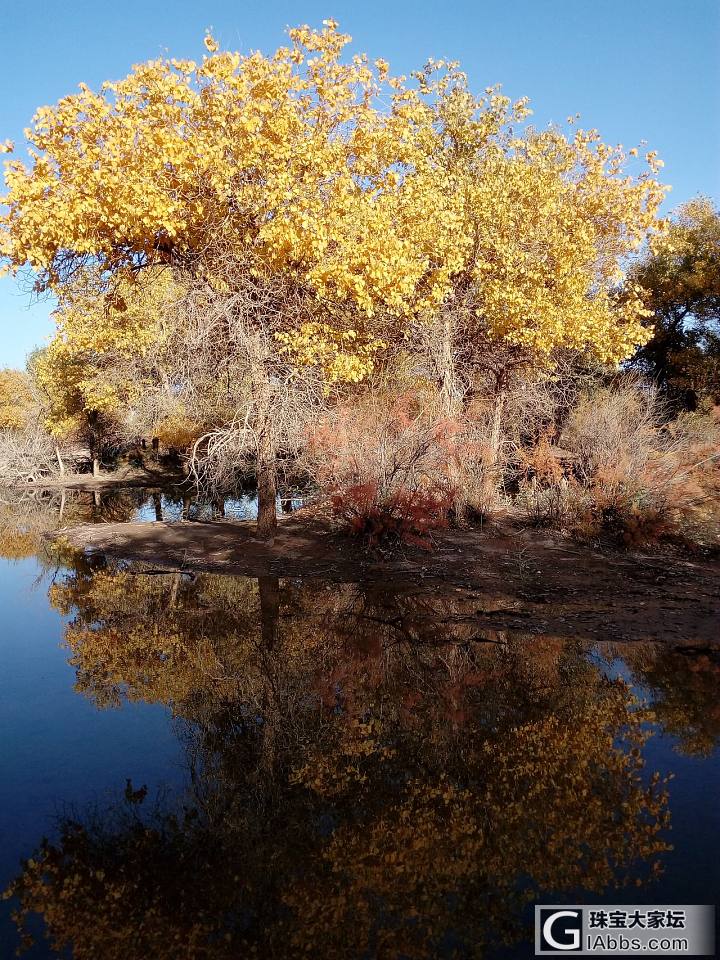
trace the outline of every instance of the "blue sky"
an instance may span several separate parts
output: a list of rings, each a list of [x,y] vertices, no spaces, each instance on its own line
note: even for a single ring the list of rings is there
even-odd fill
[[[580,112],[582,126],[598,128],[606,141],[632,146],[643,139],[665,160],[662,180],[672,185],[668,209],[699,193],[720,197],[720,0],[470,0],[426,3],[421,0],[295,2],[219,0],[128,0],[98,4],[96,0],[45,0],[41,3],[3,3],[0,66],[0,140],[13,139],[19,145],[36,107],[52,103],[84,82],[91,86],[126,75],[132,64],[164,53],[199,58],[206,27],[227,47],[271,51],[283,42],[285,26],[303,23],[319,26],[323,18],[334,17],[353,38],[353,48],[389,60],[394,72],[408,72],[432,56],[459,59],[477,90],[500,81],[510,97],[530,96],[536,124],[562,123],[567,116]],[[45,341],[52,329],[47,302],[34,305],[11,278],[0,278],[0,366],[22,366],[28,352]]]

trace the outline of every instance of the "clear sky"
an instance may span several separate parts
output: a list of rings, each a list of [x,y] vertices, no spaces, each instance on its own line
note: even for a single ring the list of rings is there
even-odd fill
[[[460,60],[476,90],[500,81],[510,97],[530,96],[536,125],[564,121],[567,116],[580,112],[582,126],[598,128],[605,141],[633,146],[644,138],[665,162],[662,180],[672,185],[668,209],[700,192],[720,199],[720,0],[434,0],[333,0],[294,2],[275,0],[128,0],[100,3],[95,0],[0,0],[2,52],[0,59],[0,138],[21,141],[36,107],[53,103],[83,82],[93,86],[125,75],[134,63],[169,52],[172,56],[200,58],[207,27],[225,47],[271,51],[283,42],[285,26],[305,23],[319,27],[324,18],[334,17],[353,38],[353,48],[390,61],[393,72],[406,73],[432,56]],[[22,366],[28,352],[45,341],[51,330],[48,302],[29,306],[30,299],[11,278],[0,278],[0,366]]]

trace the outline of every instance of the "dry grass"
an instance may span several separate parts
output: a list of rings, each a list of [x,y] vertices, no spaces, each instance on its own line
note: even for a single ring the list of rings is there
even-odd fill
[[[599,386],[584,395],[571,410],[559,441],[570,456],[564,461],[551,456],[552,449],[545,436],[524,454],[525,475],[520,486],[519,502],[533,523],[561,527],[586,538],[609,537],[629,547],[675,537],[710,544],[716,542],[720,529],[718,513],[720,486],[720,426],[716,416],[688,415],[669,422],[668,410],[653,388],[636,379],[624,379],[610,386]]]
[[[437,415],[427,397],[418,392],[408,391],[399,396],[373,388],[360,398],[336,405],[317,421],[308,432],[302,464],[331,504],[334,515],[352,530],[373,542],[393,538],[426,545],[429,531],[447,523],[455,499],[456,483],[461,469],[466,443],[456,422]]]
[[[38,421],[33,421],[21,430],[0,429],[0,485],[11,485],[19,483],[34,482],[59,473],[59,463],[56,456],[56,449],[54,441]]]

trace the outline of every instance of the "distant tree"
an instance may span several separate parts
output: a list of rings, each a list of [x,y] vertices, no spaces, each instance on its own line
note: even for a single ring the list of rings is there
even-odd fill
[[[98,271],[88,269],[80,272],[58,290],[60,303],[52,315],[58,329],[47,347],[32,356],[29,368],[42,402],[46,427],[57,440],[72,439],[87,446],[93,465],[93,473],[97,475],[103,456],[120,442],[135,438],[142,429],[153,431],[155,423],[144,421],[137,414],[150,388],[163,389],[164,381],[154,362],[158,346],[163,340],[161,326],[162,306],[173,293],[168,274],[152,276],[152,282],[136,287],[123,278],[108,292]]]
[[[720,395],[720,213],[708,198],[698,198],[681,206],[670,221],[666,232],[656,238],[647,254],[630,272],[631,282],[644,288],[646,305],[652,312],[653,336],[635,353],[634,364],[649,374],[674,396],[682,397],[689,391],[696,394]]]
[[[26,372],[16,369],[6,368],[0,370],[0,430],[21,430],[26,427],[35,407],[31,381]]]

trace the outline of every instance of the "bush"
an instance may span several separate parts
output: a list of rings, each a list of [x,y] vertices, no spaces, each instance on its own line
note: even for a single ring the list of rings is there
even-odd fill
[[[457,422],[431,415],[421,395],[409,392],[397,397],[372,392],[353,404],[341,404],[329,413],[310,430],[305,457],[306,468],[329,499],[334,516],[352,531],[373,545],[385,540],[429,546],[431,531],[447,524],[456,496],[456,482],[468,449]]]
[[[55,443],[40,423],[32,422],[21,430],[0,429],[0,484],[11,485],[18,483],[35,482],[57,473],[59,465],[56,455]]]
[[[586,538],[609,537],[626,546],[637,546],[670,537],[708,542],[716,538],[720,523],[720,425],[716,416],[689,414],[668,423],[668,411],[652,388],[633,378],[596,390],[580,399],[569,416],[560,440],[568,455],[562,470],[545,436],[522,457],[526,475],[521,486],[520,502],[533,522],[563,527]]]
[[[402,487],[381,491],[377,481],[370,481],[346,488],[332,496],[332,504],[334,515],[344,521],[352,534],[362,538],[368,546],[377,546],[383,543],[409,544],[428,549],[432,547],[431,532],[448,526],[448,517],[453,501],[452,490],[413,490]]]
[[[618,382],[608,387],[600,386],[585,393],[572,408],[562,433],[562,444],[576,456],[576,474],[583,483],[591,484],[606,471],[611,472],[620,465],[629,474],[643,469],[651,458],[665,445],[661,430],[668,418],[668,413],[655,388],[634,377]]]

